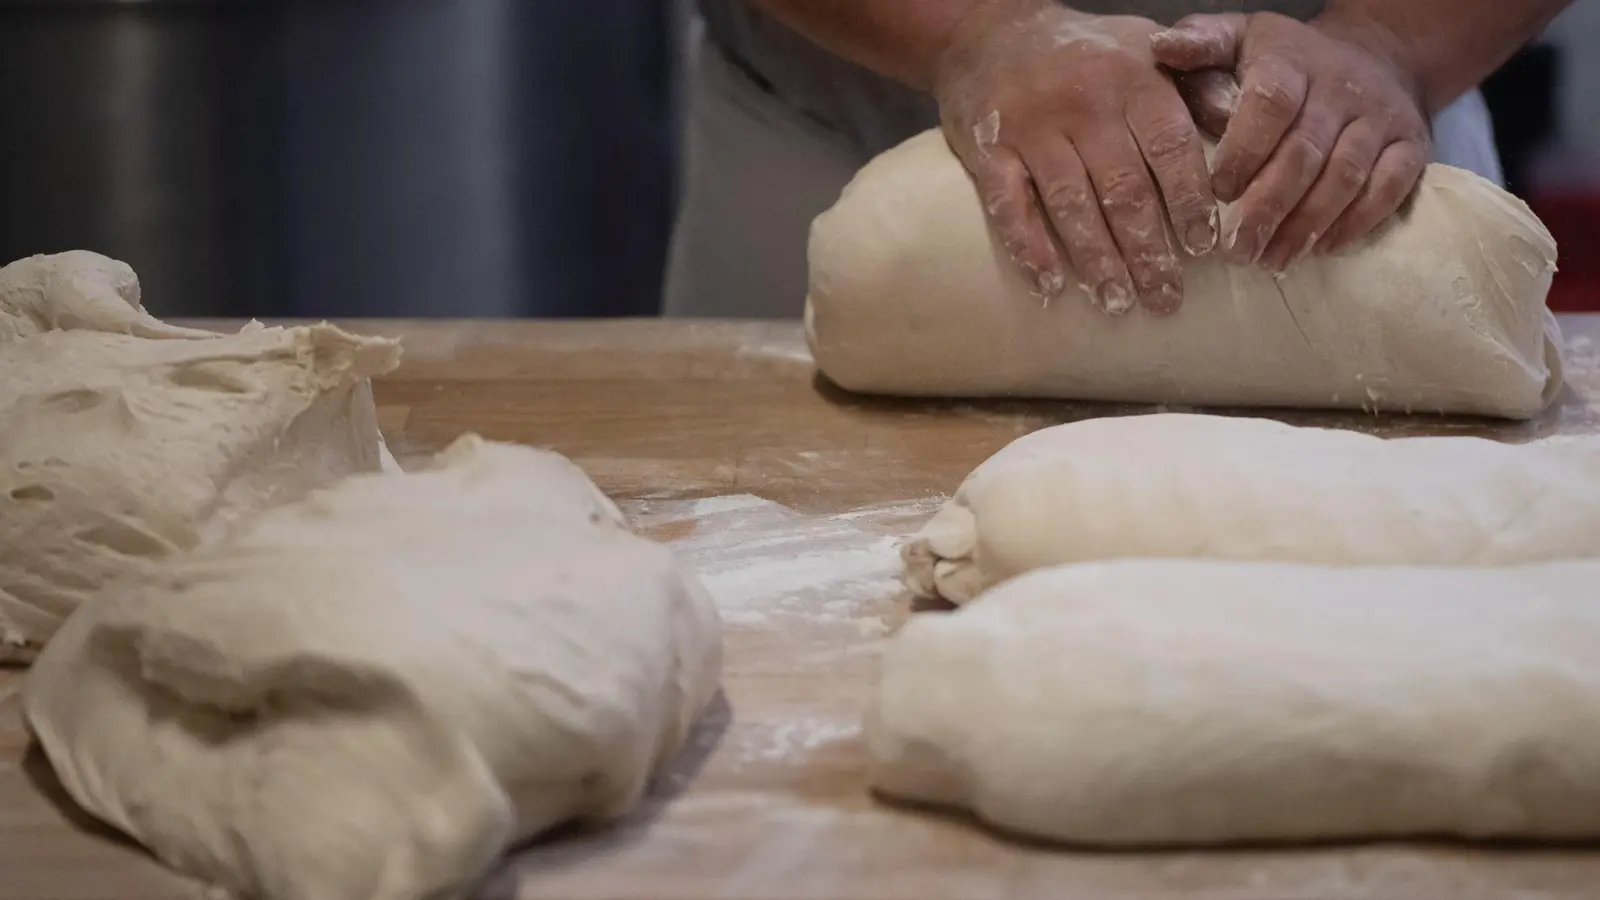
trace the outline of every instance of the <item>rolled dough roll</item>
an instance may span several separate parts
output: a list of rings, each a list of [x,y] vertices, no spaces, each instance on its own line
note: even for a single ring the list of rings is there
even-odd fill
[[[227,538],[164,562],[147,578],[119,587],[76,613],[40,655],[24,690],[27,718],[71,797],[89,812],[139,840],[169,865],[256,900],[323,898],[414,900],[462,896],[508,844],[574,818],[597,823],[622,815],[640,798],[651,775],[681,747],[718,684],[722,643],[716,610],[699,584],[663,547],[629,533],[621,515],[576,466],[554,454],[468,437],[452,445],[425,472],[356,476],[303,501],[264,513]]]
[[[967,809],[1005,830],[1086,845],[1179,844],[1442,835],[1472,838],[1593,839],[1600,831],[1600,562],[1558,563],[1509,569],[1321,568],[1288,564],[1146,560],[1057,567],[1017,578],[953,614],[918,614],[889,645],[867,727],[876,790],[893,797]]]
[[[392,340],[352,336],[328,324],[288,329],[251,326],[234,335],[168,326],[143,311],[136,275],[124,264],[93,253],[77,252],[24,259],[0,269],[0,663],[26,663],[75,608],[115,579],[226,531],[234,522],[355,473],[378,471],[384,456],[369,379],[397,367],[401,348]]]
[[[1161,414],[1087,420],[1037,431],[1008,445],[972,472],[951,499],[903,548],[908,582],[918,593],[964,603],[1008,577],[1059,564],[1123,557],[1200,557],[1345,565],[1446,565],[1493,566],[1600,556],[1600,437],[1555,437],[1518,446],[1469,437],[1385,439],[1349,431],[1293,427],[1269,420],[1181,414]]]
[[[1077,286],[1044,307],[989,233],[972,181],[938,132],[927,132],[880,156],[865,167],[812,227],[807,325],[813,356],[824,375],[847,390],[878,394],[1040,397],[1108,401],[1444,412],[1527,419],[1546,407],[1561,387],[1560,334],[1544,303],[1555,267],[1556,247],[1549,233],[1520,201],[1470,172],[1430,165],[1404,218],[1370,245],[1335,258],[1307,257],[1278,281],[1260,269],[1228,266],[1214,257],[1186,261],[1186,304],[1174,318],[1155,318],[1141,311],[1116,319],[1099,313]]]

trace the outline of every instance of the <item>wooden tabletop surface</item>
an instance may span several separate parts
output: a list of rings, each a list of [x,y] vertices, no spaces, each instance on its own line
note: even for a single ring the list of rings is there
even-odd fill
[[[858,722],[873,682],[878,648],[909,612],[896,576],[895,542],[931,513],[972,467],[1020,434],[1051,424],[1133,408],[1021,402],[902,402],[846,397],[816,381],[798,324],[640,322],[345,323],[353,330],[401,336],[407,346],[403,369],[377,384],[381,421],[402,463],[439,449],[462,432],[550,447],[571,456],[651,534],[671,542],[703,576],[724,614],[727,649],[724,694],[691,747],[636,816],[607,831],[546,841],[514,854],[483,891],[487,897],[681,900],[704,898],[969,900],[1036,897],[1221,898],[1588,898],[1600,896],[1600,849],[1401,844],[1208,852],[1084,852],[1023,845],[988,834],[967,821],[886,807],[868,795]],[[162,900],[203,896],[202,886],[171,874],[70,807],[38,751],[29,748],[20,713],[20,672],[0,672],[0,900]],[[1286,421],[1350,427],[1387,435],[1476,434],[1517,441],[1557,433],[1600,433],[1600,316],[1565,318],[1570,384],[1555,409],[1524,424],[1319,414],[1282,415]]]

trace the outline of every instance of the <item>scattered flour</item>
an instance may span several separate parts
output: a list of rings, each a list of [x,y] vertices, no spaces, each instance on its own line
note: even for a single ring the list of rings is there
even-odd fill
[[[861,734],[860,722],[813,718],[795,718],[773,723],[761,723],[745,730],[738,739],[736,763],[741,764],[788,761],[805,756],[825,746],[853,739]]]
[[[898,539],[878,536],[865,546],[802,551],[791,541],[774,540],[778,551],[768,556],[730,560],[721,565],[700,569],[701,578],[717,603],[726,623],[740,625],[760,624],[776,614],[826,620],[852,620],[866,601],[894,596],[899,587]]]
[[[729,495],[706,498],[690,501],[688,519],[756,508],[768,502],[757,496],[746,494]]]
[[[856,637],[879,636],[888,630],[874,604],[889,604],[900,592],[899,538],[858,527],[863,520],[904,518],[932,512],[938,503],[928,499],[865,508],[834,516],[808,516],[759,497],[743,494],[638,506],[630,512],[653,527],[693,525],[692,531],[670,542],[683,560],[697,572],[719,606],[725,625],[737,628],[788,627],[798,623],[848,625]]]
[[[738,348],[735,356],[785,361],[813,365],[813,358],[808,348],[803,344],[773,341],[775,342],[746,343]]]

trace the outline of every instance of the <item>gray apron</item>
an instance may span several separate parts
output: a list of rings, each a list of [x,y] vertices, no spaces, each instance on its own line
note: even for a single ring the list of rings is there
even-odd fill
[[[669,256],[663,311],[670,316],[790,318],[801,315],[806,289],[806,242],[811,220],[831,205],[854,173],[875,155],[939,123],[931,98],[832,55],[761,13],[748,0],[698,0],[704,28],[691,39],[683,198]],[[1435,160],[1474,171],[1499,184],[1503,180],[1486,105],[1474,90],[1434,118]],[[1274,11],[1304,19],[1319,13],[1324,0],[1074,0],[1072,7],[1088,12],[1142,15],[1167,24],[1195,12]]]

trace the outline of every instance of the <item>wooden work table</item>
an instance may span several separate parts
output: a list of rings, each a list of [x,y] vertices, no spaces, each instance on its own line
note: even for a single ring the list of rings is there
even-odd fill
[[[690,747],[639,814],[607,832],[548,841],[517,853],[485,889],[490,898],[686,900],[704,898],[969,900],[1036,897],[1219,898],[1572,898],[1600,896],[1600,849],[1409,845],[1141,853],[1077,852],[1023,845],[988,834],[966,821],[888,808],[869,797],[858,720],[873,684],[878,646],[909,613],[896,581],[895,539],[908,533],[986,456],[1021,434],[1050,424],[1129,409],[1055,403],[900,402],[847,397],[816,382],[799,325],[623,321],[599,323],[349,323],[353,330],[402,336],[407,349],[403,369],[376,385],[381,422],[403,464],[438,449],[462,432],[551,447],[573,458],[650,533],[673,544],[704,577],[724,613],[727,649],[725,693]],[[71,809],[38,750],[29,750],[20,710],[20,672],[0,672],[0,900],[163,900],[204,895],[201,886],[174,875]],[[1348,426],[1387,435],[1476,434],[1507,439],[1600,432],[1600,317],[1567,317],[1568,386],[1558,405],[1535,422],[1517,424],[1301,413],[1287,421]]]

